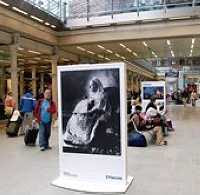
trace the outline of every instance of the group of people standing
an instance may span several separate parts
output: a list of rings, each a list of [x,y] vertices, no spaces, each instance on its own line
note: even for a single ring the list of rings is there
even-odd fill
[[[19,110],[22,118],[22,124],[19,133],[19,135],[25,135],[28,130],[32,128],[32,125],[35,120],[38,124],[39,128],[39,141],[40,151],[44,151],[51,148],[49,144],[49,140],[51,133],[51,125],[53,120],[56,119],[57,115],[56,116],[57,110],[56,105],[54,101],[52,100],[51,95],[51,91],[50,89],[46,89],[41,97],[37,100],[34,98],[32,93],[30,89],[29,88],[25,88],[25,92],[23,96],[21,97],[20,102]],[[5,100],[5,114],[9,120],[10,116],[11,117],[14,110],[19,109],[16,107],[16,103],[12,96],[12,92],[9,92],[6,97]]]

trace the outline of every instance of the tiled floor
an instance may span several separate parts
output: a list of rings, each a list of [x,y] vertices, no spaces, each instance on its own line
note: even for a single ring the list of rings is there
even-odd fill
[[[136,178],[126,194],[143,195],[147,194],[150,195],[168,195],[196,195],[200,194],[200,117],[200,108],[184,107],[181,106],[175,107],[170,106],[168,115],[173,119],[177,130],[169,135],[167,139],[169,144],[168,146],[151,146],[147,148],[128,148],[128,162],[129,174]],[[55,129],[52,136],[53,151],[40,152],[38,147],[25,147],[23,141],[23,137],[13,138],[7,138],[4,134],[0,133],[0,195],[73,195],[78,195],[80,193],[54,187],[50,185],[50,182],[57,177],[58,171],[58,157],[57,134]]]

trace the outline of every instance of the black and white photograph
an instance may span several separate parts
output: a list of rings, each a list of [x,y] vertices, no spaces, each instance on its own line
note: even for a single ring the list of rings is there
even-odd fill
[[[63,132],[63,153],[99,154],[102,155],[121,155],[120,140],[120,92],[119,69],[115,68],[111,69],[82,70],[65,71],[61,72],[61,101],[62,117],[61,115]]]

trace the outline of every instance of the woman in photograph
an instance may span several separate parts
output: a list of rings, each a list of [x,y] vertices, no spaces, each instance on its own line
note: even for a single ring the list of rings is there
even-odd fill
[[[86,98],[82,100],[76,105],[68,122],[66,127],[66,131],[64,135],[64,140],[66,144],[81,145],[88,145],[92,140],[95,134],[96,129],[98,125],[101,120],[106,120],[106,118],[110,113],[111,111],[110,106],[105,95],[103,86],[99,79],[95,78],[94,78],[90,81],[89,85],[88,94],[88,98]]]

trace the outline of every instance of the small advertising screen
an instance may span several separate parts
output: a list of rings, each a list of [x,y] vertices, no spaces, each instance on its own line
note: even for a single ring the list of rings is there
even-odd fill
[[[146,100],[150,99],[153,95],[154,97],[155,95],[156,99],[163,100],[164,98],[164,87],[162,86],[144,86],[143,89],[143,99]]]

